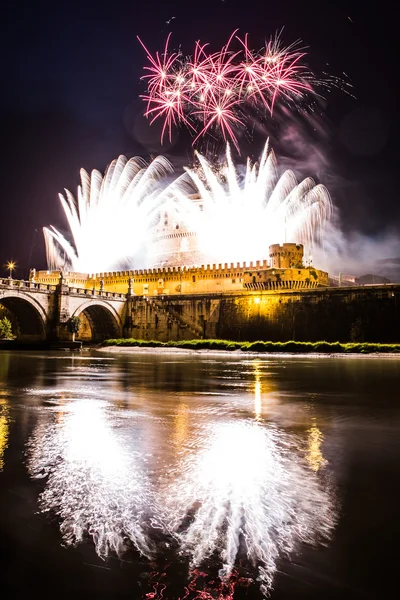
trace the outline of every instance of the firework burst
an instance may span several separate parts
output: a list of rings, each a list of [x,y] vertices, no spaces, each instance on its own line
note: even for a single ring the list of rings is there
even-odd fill
[[[147,55],[148,65],[144,67],[145,73],[142,78],[147,84],[146,93],[141,96],[146,103],[145,115],[152,123],[157,119],[163,120],[161,143],[167,133],[171,140],[173,126],[182,124],[191,129],[195,136],[194,142],[208,133],[219,132],[225,141],[231,141],[238,150],[237,132],[246,125],[245,110],[246,104],[262,108],[265,112],[272,114],[276,102],[280,98],[285,102],[297,103],[303,101],[306,96],[313,93],[314,78],[304,62],[306,54],[296,43],[286,47],[282,46],[279,35],[269,40],[260,51],[251,50],[247,34],[242,38],[238,36],[236,29],[219,52],[209,52],[208,45],[197,40],[192,57],[186,57],[180,52],[169,51],[170,34],[167,39],[163,52],[152,55],[142,41],[138,38]],[[235,43],[239,49],[233,48]]]

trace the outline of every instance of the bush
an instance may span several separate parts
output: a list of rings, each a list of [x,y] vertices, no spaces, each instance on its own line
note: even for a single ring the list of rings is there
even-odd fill
[[[286,342],[259,341],[251,342],[239,342],[226,340],[212,339],[205,340],[201,339],[161,342],[157,340],[146,340],[126,339],[123,338],[119,339],[108,339],[103,342],[102,346],[153,347],[158,347],[181,348],[197,350],[201,349],[234,351],[239,349],[244,352],[280,353],[284,352],[291,353],[374,353],[378,352],[385,353],[396,353],[400,352],[400,344],[358,343],[351,342],[347,343],[319,341],[317,342],[300,342],[291,340]]]
[[[13,335],[12,330],[12,325],[10,320],[6,317],[2,318],[4,319],[0,319],[0,339],[11,340],[17,337]]]

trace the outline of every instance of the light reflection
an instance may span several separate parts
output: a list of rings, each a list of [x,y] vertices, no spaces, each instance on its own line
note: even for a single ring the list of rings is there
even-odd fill
[[[7,399],[3,397],[0,397],[0,471],[4,470],[4,455],[5,451],[8,446],[9,436],[9,423],[10,419],[9,412],[9,407]]]
[[[262,362],[257,360],[253,362],[255,382],[254,385],[254,406],[255,420],[261,420],[262,412],[262,406],[261,395],[262,391],[261,378],[261,371],[260,367]]]
[[[315,417],[312,417],[312,425],[310,429],[308,429],[308,445],[307,458],[309,465],[313,471],[317,472],[319,469],[327,464],[326,460],[323,456],[321,449],[321,445],[323,440],[323,435],[320,429],[317,427]]]
[[[187,439],[189,430],[188,429],[189,425],[189,421],[188,406],[181,402],[178,406],[174,415],[173,441],[178,451],[182,450],[183,446]]]
[[[189,559],[191,578],[187,588],[195,591],[201,573],[203,592],[211,584],[228,598],[236,586],[235,565],[247,565],[252,577],[255,569],[264,595],[270,593],[279,557],[292,553],[302,542],[315,543],[328,540],[336,520],[335,501],[332,486],[320,476],[317,458],[322,435],[314,423],[309,432],[309,453],[304,457],[304,439],[261,420],[262,413],[261,360],[253,363],[255,380],[254,391],[255,419],[227,420],[221,415],[192,423],[189,405],[181,402],[175,407],[169,430],[165,426],[167,421],[146,415],[142,428],[138,429],[138,413],[116,417],[114,407],[95,398],[73,399],[60,390],[57,404],[45,410],[29,444],[28,466],[33,477],[47,477],[40,499],[41,510],[54,512],[59,518],[62,536],[65,544],[78,544],[90,535],[99,556],[105,557],[112,551],[120,555],[130,543],[149,559],[161,554],[172,535],[177,543],[178,554]],[[217,560],[220,578],[217,582],[207,581],[206,559]],[[170,431],[167,445],[157,443],[165,431]],[[158,529],[156,543],[151,533]]]
[[[43,511],[54,511],[61,519],[60,529],[65,544],[78,544],[88,535],[92,537],[98,554],[103,557],[107,556],[110,550],[120,554],[124,549],[126,539],[130,539],[138,550],[149,557],[152,551],[145,530],[146,512],[152,504],[147,480],[137,451],[126,443],[122,433],[118,431],[107,404],[92,399],[71,400],[68,405],[49,411],[50,420],[42,419],[29,444],[29,455],[28,466],[33,477],[47,477],[46,486],[40,497],[40,506]],[[59,418],[60,411],[64,411],[64,419]]]
[[[188,554],[194,570],[212,555],[218,555],[221,562],[220,575],[222,580],[229,578],[237,559],[244,556],[258,570],[263,592],[267,593],[271,587],[278,557],[294,550],[300,542],[314,542],[319,538],[328,538],[335,522],[333,497],[328,486],[323,485],[302,459],[299,451],[300,441],[273,427],[265,428],[258,422],[236,421],[215,424],[203,440],[203,446],[184,458],[164,492],[165,517],[169,530],[174,532],[184,553]]]

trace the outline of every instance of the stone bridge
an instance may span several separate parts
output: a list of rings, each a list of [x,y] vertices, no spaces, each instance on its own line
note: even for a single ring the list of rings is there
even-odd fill
[[[124,333],[124,327],[127,317],[127,295],[123,294],[94,290],[75,288],[65,285],[61,278],[59,285],[51,285],[7,278],[0,280],[0,318],[5,315],[9,317],[13,325],[13,330],[19,340],[24,341],[59,340],[70,340],[71,336],[67,329],[67,323],[71,316],[81,317],[83,338],[97,341],[112,337],[121,337]]]
[[[78,336],[83,341],[100,341],[107,338],[130,337],[163,341],[202,338],[219,338],[235,340],[258,340],[343,341],[400,342],[400,284],[387,284],[346,288],[294,289],[245,289],[240,292],[139,296],[133,295],[131,283],[127,284],[127,294],[94,289],[71,287],[63,278],[57,285],[0,278],[0,318],[6,314],[12,322],[14,332],[21,341],[60,341],[72,339],[66,324],[72,316],[79,316],[82,324]]]

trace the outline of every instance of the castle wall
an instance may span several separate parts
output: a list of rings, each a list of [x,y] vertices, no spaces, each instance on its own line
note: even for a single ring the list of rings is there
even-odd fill
[[[328,274],[322,271],[310,268],[271,269],[266,261],[257,261],[253,263],[235,263],[215,264],[198,267],[167,267],[129,271],[108,272],[91,275],[70,272],[63,275],[68,286],[80,289],[100,290],[125,294],[129,291],[138,296],[158,296],[186,294],[229,293],[242,291],[247,288],[262,287],[273,289],[283,287],[315,287],[321,285],[328,285]],[[34,277],[35,282],[54,285],[58,283],[60,276],[59,272],[38,271]]]
[[[156,339],[162,341],[202,338],[214,338],[251,341],[260,340],[283,341],[293,340],[302,341],[364,341],[394,343],[400,341],[400,285],[370,287],[267,291],[253,291],[239,294],[153,298],[132,298],[132,319],[133,325],[130,335],[138,339]]]

